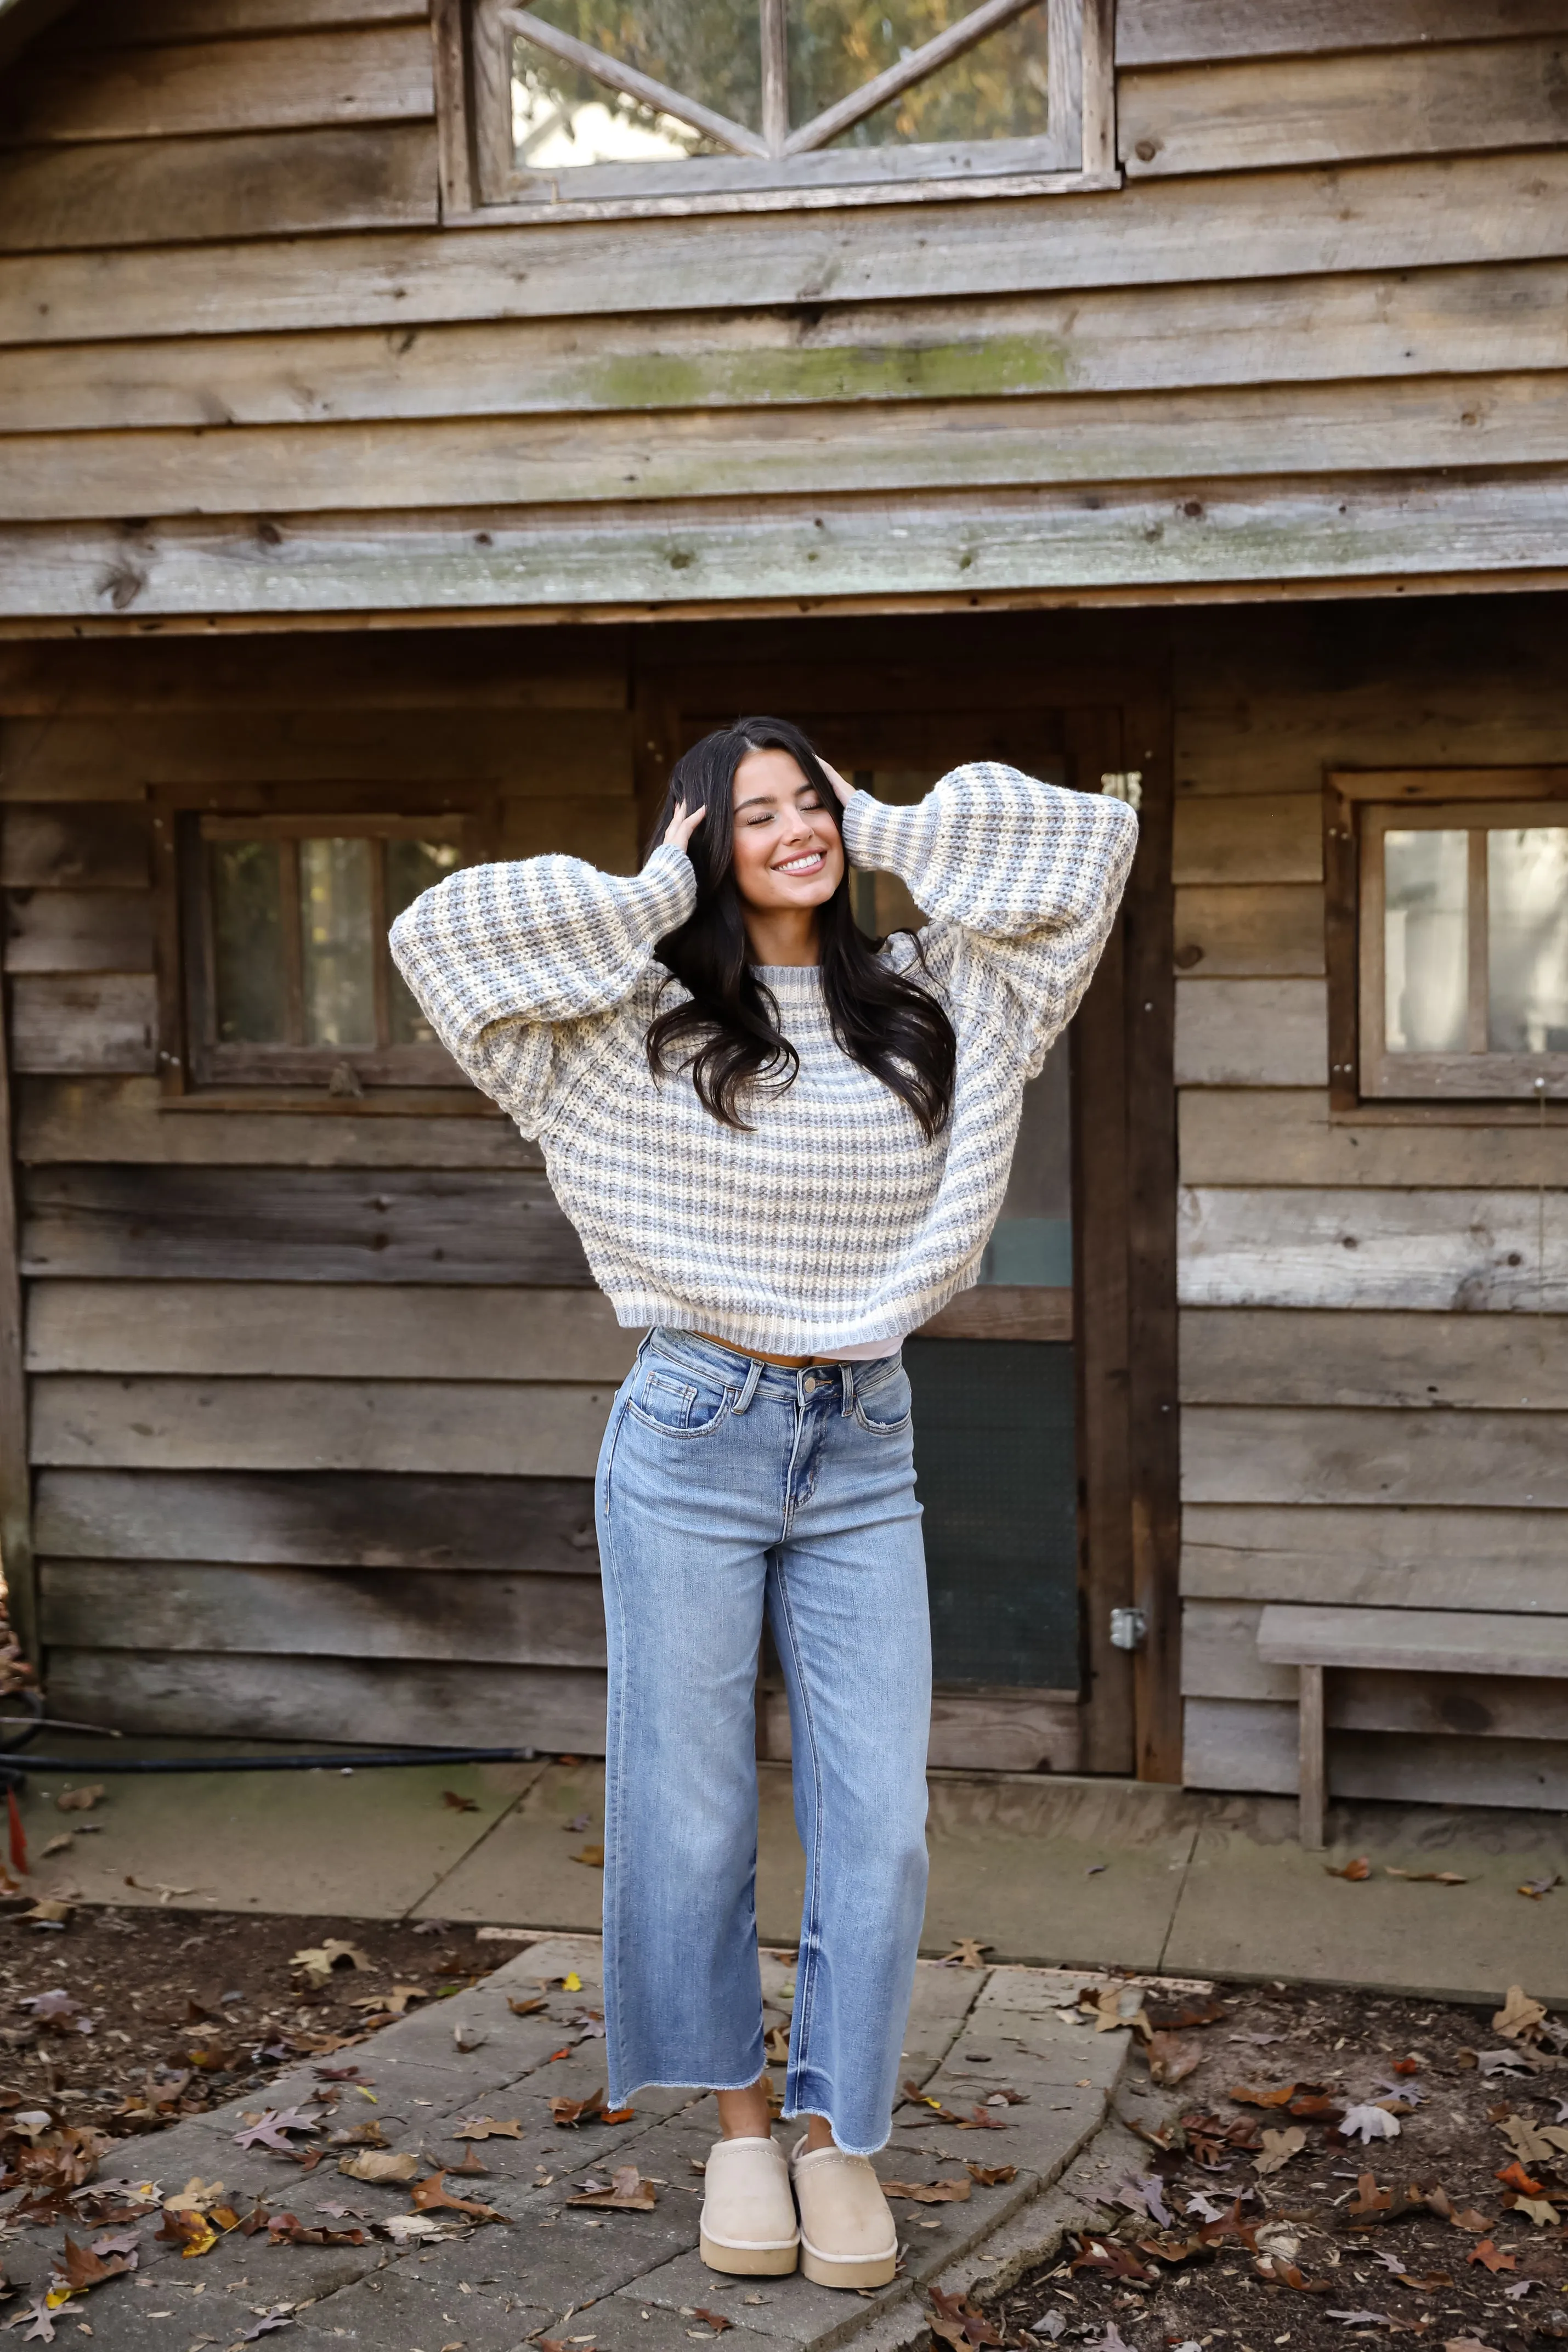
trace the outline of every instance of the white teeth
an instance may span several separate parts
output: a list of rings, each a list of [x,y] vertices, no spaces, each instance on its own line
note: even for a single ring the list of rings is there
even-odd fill
[[[789,873],[802,873],[810,871],[822,864],[821,853],[814,853],[802,858],[781,863],[775,870]]]

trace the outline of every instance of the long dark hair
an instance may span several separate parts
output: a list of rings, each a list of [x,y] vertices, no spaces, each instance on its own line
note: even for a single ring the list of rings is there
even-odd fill
[[[676,1067],[688,1068],[699,1100],[720,1123],[746,1129],[740,1102],[754,1083],[788,1087],[799,1071],[799,1056],[779,1026],[778,1003],[752,963],[733,859],[733,786],[737,768],[750,751],[777,750],[790,755],[841,831],[841,806],[806,735],[788,721],[749,717],[703,739],[675,762],[647,854],[661,843],[678,803],[707,811],[688,845],[698,885],[697,907],[685,923],[658,942],[657,956],[690,998],[655,1015],[647,1031],[646,1052],[655,1078]],[[929,1139],[944,1127],[951,1111],[956,1042],[946,1013],[932,994],[890,968],[853,919],[847,864],[844,877],[818,914],[821,982],[834,1035],[843,1051],[905,1102]]]

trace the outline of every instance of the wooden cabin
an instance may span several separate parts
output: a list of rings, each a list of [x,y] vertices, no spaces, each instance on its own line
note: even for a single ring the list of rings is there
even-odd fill
[[[1568,0],[853,0],[638,11],[546,0],[0,0],[0,799],[8,1126],[0,1164],[0,1528],[12,1601],[60,1713],[151,1734],[599,1749],[603,1669],[590,1481],[607,1403],[630,1355],[531,1150],[444,1060],[383,953],[388,915],[455,862],[562,849],[630,870],[674,752],[742,709],[793,715],[873,792],[912,798],[956,759],[986,753],[1140,804],[1143,841],[1124,917],[1084,1009],[1031,1092],[1005,1213],[978,1284],[911,1343],[936,1641],[934,1763],[1292,1790],[1307,1668],[1280,1652],[1279,1611],[1338,1612],[1325,1695],[1331,1787],[1347,1795],[1568,1804]],[[868,929],[919,918],[887,877],[860,879]],[[758,1736],[776,1757],[789,1734],[765,1674]]]

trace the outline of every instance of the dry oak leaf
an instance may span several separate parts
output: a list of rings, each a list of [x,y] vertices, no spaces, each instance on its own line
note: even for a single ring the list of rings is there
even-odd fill
[[[786,2063],[789,2056],[789,2031],[781,2026],[776,2026],[768,2030],[765,2037],[765,2054],[769,2063]]]
[[[1545,2193],[1544,2185],[1527,2173],[1516,2158],[1496,2172],[1494,2177],[1506,2187],[1526,2197],[1540,2197]]]
[[[1499,2127],[1516,2158],[1526,2163],[1550,2164],[1555,2161],[1558,2151],[1554,2139],[1537,2128],[1525,2117],[1511,2113],[1500,2120]],[[1568,2135],[1561,2135],[1562,2138],[1568,2139]]]
[[[1147,2283],[1155,2276],[1128,2246],[1113,2240],[1085,2238],[1068,2265],[1071,2273],[1085,2269],[1106,2273],[1113,2276]]]
[[[735,2326],[734,2322],[723,2315],[704,2307],[699,2306],[695,2308],[693,2315],[706,2323],[716,2335]]]
[[[1181,2040],[1168,2030],[1152,2032],[1146,2049],[1151,2081],[1156,2084],[1175,2085],[1194,2072],[1201,2062],[1202,2053],[1196,2045]]]
[[[340,2173],[366,2181],[382,2183],[412,2180],[418,2172],[420,2158],[414,2151],[385,2152],[369,2149],[342,2157],[338,2164]]]
[[[1474,2336],[1460,2336],[1451,2339],[1445,2339],[1443,2352],[1494,2352],[1494,2349]]]
[[[1265,2129],[1261,2134],[1263,2151],[1253,2158],[1254,2168],[1260,2175],[1271,2174],[1280,2170],[1306,2146],[1307,2135],[1300,2126],[1293,2126],[1282,2131]]]
[[[117,2254],[105,2258],[75,2242],[67,2233],[61,2252],[54,2257],[55,2266],[50,2284],[50,2296],[81,2294],[112,2277],[135,2270],[139,2262],[136,2255]]]
[[[476,2148],[470,2146],[462,2162],[452,2168],[455,2176],[480,2177],[489,2177],[489,2168],[479,2160]]]
[[[507,2003],[509,2011],[516,2015],[524,2016],[536,2013],[545,2009],[547,2004],[544,1995],[538,1995],[519,2000],[508,1995]]]
[[[471,1797],[449,1790],[442,1790],[442,1802],[446,1808],[461,1813],[476,1812],[480,1809],[477,1801]]]
[[[645,2211],[653,2210],[657,2200],[653,2187],[642,2178],[635,2164],[617,2168],[612,2171],[610,2187],[582,2190],[564,2200],[570,2206],[584,2206],[612,2210]]]
[[[1278,2254],[1269,2254],[1261,2257],[1253,2266],[1256,2274],[1266,2282],[1281,2284],[1298,2292],[1312,2294],[1324,2294],[1333,2291],[1331,2282],[1309,2282],[1295,2263]]]
[[[1365,2144],[1376,2139],[1392,2138],[1400,2135],[1401,2126],[1397,2118],[1385,2106],[1376,2104],[1360,2104],[1347,2108],[1340,2120],[1338,2129],[1345,2139],[1357,2138]]]
[[[549,2102],[553,2122],[559,2127],[572,2127],[591,2120],[608,2120],[603,2110],[604,2091],[601,2088],[581,2100],[573,2100],[563,2095],[551,2096]]]
[[[987,2316],[974,2309],[962,2294],[946,2293],[934,2286],[927,2314],[932,2331],[956,2352],[967,2352],[970,2347],[1001,2347],[1005,2340]]]
[[[1517,1889],[1519,1894],[1534,1900],[1540,1900],[1561,1883],[1561,1874],[1554,1872],[1550,1874],[1538,1877],[1523,1883]]]
[[[1504,2270],[1511,2271],[1515,2268],[1516,2259],[1514,2252],[1500,2251],[1490,2236],[1481,2240],[1470,2252],[1467,2259],[1469,2264],[1480,2263],[1492,2274]]]
[[[505,2218],[495,2209],[477,2201],[467,2200],[451,2194],[445,2188],[445,2168],[413,2183],[410,2191],[411,2199],[417,2211],[426,2212],[434,2209],[452,2209],[481,2221],[500,2221]]]
[[[882,2184],[885,2197],[895,2197],[921,2204],[967,2201],[973,2193],[971,2180],[967,2178],[945,2179],[926,2184],[885,2179]]]
[[[1466,1877],[1451,1872],[1417,1872],[1388,1865],[1384,1865],[1384,1874],[1412,1883],[1434,1883],[1446,1885],[1459,1885],[1469,1883]]]
[[[1226,2094],[1233,2102],[1261,2108],[1288,2107],[1296,2095],[1299,2087],[1295,2081],[1270,2090],[1258,2090],[1244,2084],[1232,2085]]]
[[[960,1937],[954,1949],[943,1957],[940,1965],[960,1965],[968,1969],[981,1969],[985,1964],[984,1954],[993,1948],[974,1938]]]
[[[1459,2210],[1455,2209],[1446,2190],[1439,2186],[1423,2193],[1422,2200],[1428,2209],[1455,2226],[1473,2233],[1485,2234],[1491,2225],[1471,2207]]]
[[[519,2140],[524,2132],[519,2119],[497,2119],[486,2116],[479,2116],[456,2124],[451,2127],[447,2136],[458,2139],[481,2140],[502,2137]]]
[[[1510,1986],[1503,2008],[1494,2014],[1491,2021],[1493,2028],[1507,2039],[1530,2041],[1538,2038],[1540,2027],[1545,2022],[1547,2011],[1543,2004],[1526,1995],[1520,1986]]]
[[[603,1844],[585,1844],[580,1851],[570,1857],[572,1862],[591,1868],[603,1869],[605,1857]]]
[[[411,2001],[426,2000],[427,1996],[423,1986],[395,1985],[388,1993],[356,1998],[349,2005],[356,2010],[382,2012],[389,2018],[399,2018],[404,2015]]]
[[[313,1983],[325,1983],[336,1969],[345,1968],[370,1971],[375,1964],[361,1949],[340,1938],[329,1937],[318,1947],[302,1948],[291,1955],[291,1966],[302,1969]]]
[[[234,2136],[235,2145],[246,2149],[262,2147],[287,2154],[296,2153],[286,2135],[290,2132],[308,2134],[319,2130],[323,2118],[319,2116],[308,2116],[296,2106],[282,2110],[267,2110]]]
[[[47,2296],[39,2295],[22,2310],[3,2323],[8,2329],[22,2326],[24,2322],[32,2322],[26,2328],[22,2341],[39,2340],[47,2343],[54,2342],[56,2332]]]
[[[966,2159],[966,2171],[977,2185],[989,2187],[1009,2183],[1017,2177],[1017,2165],[988,2167]]]
[[[105,1796],[105,1788],[102,1783],[64,1791],[56,1798],[56,1808],[62,1812],[86,1811],[93,1809]]]
[[[1351,1860],[1342,1866],[1323,1865],[1326,1874],[1352,1882],[1357,1883],[1368,1880],[1372,1874],[1368,1857],[1361,1856]]]

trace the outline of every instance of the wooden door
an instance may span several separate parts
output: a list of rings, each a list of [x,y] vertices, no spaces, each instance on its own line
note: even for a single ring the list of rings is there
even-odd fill
[[[1149,1605],[1173,1585],[1174,1493],[1166,1506],[1157,1445],[1144,1452],[1159,1507],[1140,1506],[1132,1429],[1135,1136],[1151,1126],[1128,1118],[1137,1055],[1127,1048],[1127,949],[1121,921],[1088,1000],[1027,1090],[1009,1187],[978,1281],[907,1342],[932,1610],[935,1682],[931,1759],[936,1767],[1130,1772],[1139,1763],[1140,1655],[1113,1643],[1112,1611],[1136,1606],[1162,1630],[1175,1597]],[[797,675],[789,696],[747,675],[726,693],[710,674],[663,705],[648,740],[665,757],[743,709],[787,709],[847,776],[885,801],[915,802],[957,761],[990,757],[1085,790],[1124,774],[1122,709],[954,707],[947,679],[937,709],[810,708]],[[925,919],[900,880],[880,874],[853,877],[857,919],[873,935]],[[768,1753],[788,1754],[788,1714],[775,1687],[761,1711]],[[1174,1223],[1174,1177],[1163,1207]]]

